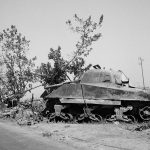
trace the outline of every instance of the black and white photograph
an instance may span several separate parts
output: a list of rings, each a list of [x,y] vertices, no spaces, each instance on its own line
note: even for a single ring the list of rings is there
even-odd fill
[[[0,150],[150,150],[150,0],[44,0],[0,0]]]

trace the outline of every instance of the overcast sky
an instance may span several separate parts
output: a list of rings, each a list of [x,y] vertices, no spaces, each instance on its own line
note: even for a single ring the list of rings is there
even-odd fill
[[[150,86],[150,0],[0,0],[0,31],[9,27],[15,24],[19,32],[26,36],[27,39],[31,41],[30,44],[30,56],[37,56],[38,58],[37,63],[46,62],[48,53],[51,47],[55,49],[60,45],[62,49],[64,57],[69,58],[73,50],[75,50],[75,45],[77,38],[76,34],[69,30],[68,26],[64,23],[69,19],[72,19],[75,12],[79,17],[87,19],[91,15],[94,20],[97,22],[102,13],[104,15],[104,19],[101,30],[102,36],[93,46],[93,50],[88,57],[87,62],[94,64],[100,64],[100,66],[117,70],[121,70],[129,77],[133,84],[138,86],[142,86],[142,78],[141,69],[139,64],[138,57],[142,57],[144,59],[143,64],[144,71],[145,81],[146,86]]]

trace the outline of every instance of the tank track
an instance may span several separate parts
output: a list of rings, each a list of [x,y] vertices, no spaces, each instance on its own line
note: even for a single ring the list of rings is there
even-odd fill
[[[137,109],[130,105],[126,106],[114,106],[110,109],[106,109],[105,111],[101,111],[104,109],[99,109],[100,111],[96,111],[98,110],[98,108],[95,106],[90,106],[90,107],[86,105],[80,106],[80,109],[74,110],[73,109],[71,106],[62,104],[56,104],[55,103],[53,112],[48,111],[46,115],[47,115],[48,120],[51,122],[59,122],[59,121],[63,122],[82,123],[86,122],[87,123],[92,123],[111,122],[117,122],[115,121],[129,123],[141,122],[150,121],[150,106],[143,106],[143,108]]]

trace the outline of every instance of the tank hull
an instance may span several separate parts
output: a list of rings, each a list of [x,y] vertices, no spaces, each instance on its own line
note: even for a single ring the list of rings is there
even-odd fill
[[[78,99],[85,99],[98,101],[99,100],[105,100],[114,101],[112,100],[119,101],[150,101],[150,94],[142,90],[134,88],[130,88],[118,86],[116,87],[105,85],[106,86],[102,85],[82,84],[69,83],[71,84],[65,84],[60,87],[56,90],[55,90],[46,97],[49,98],[55,98]],[[76,101],[73,103],[77,103]]]
[[[59,87],[54,90],[46,97],[49,101],[53,102],[53,109],[52,118],[60,116],[64,119],[69,120],[73,118],[79,121],[86,119],[84,118],[94,121],[99,121],[103,119],[114,120],[121,120],[125,121],[142,120],[150,120],[150,91],[143,90],[138,88],[133,88],[128,84],[124,84],[119,77],[119,73],[110,72],[103,70],[90,70],[84,74],[79,82],[73,82],[61,84]],[[72,117],[68,117],[68,115],[71,116]]]

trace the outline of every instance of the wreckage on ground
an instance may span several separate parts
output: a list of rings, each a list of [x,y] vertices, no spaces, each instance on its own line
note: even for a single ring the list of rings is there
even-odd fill
[[[54,90],[46,96],[47,104],[47,109],[49,110],[48,117],[50,121],[55,120],[71,121],[82,122],[88,121],[93,122],[101,122],[102,120],[111,121],[116,121],[116,120],[128,122],[143,121],[150,120],[150,92],[146,90],[141,89],[130,86],[128,78],[124,83],[121,76],[125,74],[121,71],[106,70],[98,68],[96,69],[91,69],[84,73],[78,81],[62,83],[57,85],[50,86],[47,88],[54,88]]]

